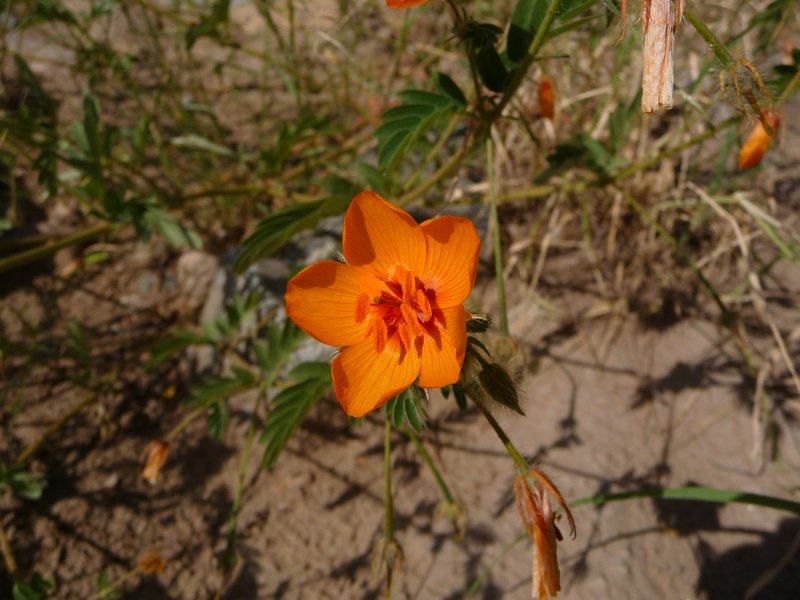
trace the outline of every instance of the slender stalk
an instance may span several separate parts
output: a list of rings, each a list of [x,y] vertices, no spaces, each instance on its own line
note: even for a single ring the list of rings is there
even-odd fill
[[[43,445],[50,437],[56,433],[69,421],[84,409],[95,401],[97,397],[94,392],[88,392],[85,398],[49,427],[44,432],[41,436],[23,450],[16,460],[13,466],[20,466],[27,462]]]
[[[737,94],[739,91],[737,75],[735,71],[740,62],[736,60],[727,47],[700,18],[690,6],[686,6],[683,13],[686,19],[695,29],[706,42],[722,65],[729,70],[734,84],[737,88]],[[745,90],[745,95],[752,105],[757,117],[761,122],[769,136],[774,135],[774,130],[771,124],[767,120],[751,92],[751,90]]]
[[[385,424],[384,466],[385,470],[385,537],[388,543],[394,539],[393,504],[392,493],[391,466],[391,435],[392,427],[390,417],[387,412]]]
[[[13,580],[17,580],[18,568],[12,550],[6,535],[5,530],[0,522],[0,551],[2,554],[8,572]]]
[[[415,431],[409,429],[405,432],[413,442],[418,453],[433,475],[437,482],[447,503],[454,504],[455,500],[450,490],[441,473],[433,461],[432,457]]]
[[[689,487],[646,489],[610,494],[599,494],[594,496],[582,498],[571,503],[572,507],[589,504],[597,504],[639,498],[657,498],[681,500],[690,500],[717,503],[739,503],[752,504],[769,508],[800,514],[800,503],[786,499],[734,490],[728,490],[695,486],[687,486]]]
[[[383,554],[385,559],[387,552],[392,552],[391,548],[394,542],[394,519],[392,491],[391,468],[391,436],[392,428],[390,416],[387,411],[385,422],[384,469],[385,467],[385,518],[384,545]],[[393,569],[393,555],[390,560],[386,560],[387,573],[384,591],[384,598],[391,598],[391,588]]]
[[[467,143],[443,165],[424,182],[417,187],[404,194],[399,198],[397,203],[402,206],[410,203],[422,196],[443,179],[448,176],[458,168],[465,157],[471,149],[471,144]]]
[[[495,264],[499,319],[499,332],[506,338],[509,334],[504,277],[504,267],[500,234],[500,227],[494,181],[493,156],[493,146],[490,134],[486,141],[487,167],[489,186],[489,196],[492,227],[493,248],[495,257]]]
[[[486,407],[480,402],[475,401],[486,419],[501,441],[507,452],[513,460],[518,470],[523,476],[527,477],[530,470],[528,463],[512,442],[500,425]]]
[[[263,397],[263,393],[259,393],[253,411],[248,428],[246,443],[244,450],[240,459],[239,471],[236,494],[233,502],[231,516],[229,520],[227,543],[224,556],[225,563],[224,568],[231,569],[235,564],[235,548],[238,519],[241,508],[241,504],[244,488],[245,476],[257,428],[257,421],[256,416]]]
[[[687,21],[691,24],[712,50],[724,67],[736,66],[737,62],[726,46],[707,26],[688,4],[684,9],[683,14]]]
[[[91,600],[103,600],[107,598],[117,597],[111,593],[123,585],[126,582],[140,575],[142,570],[137,566],[136,568],[132,569],[109,584],[103,589],[88,599]]]
[[[64,237],[50,243],[0,259],[0,273],[50,256],[59,250],[73,245],[86,242],[102,235],[112,230],[114,226],[110,223],[104,223]]]
[[[204,403],[204,405],[196,408],[191,411],[165,436],[164,441],[169,444],[177,437],[180,432],[184,429],[197,417],[205,413],[207,407]]]

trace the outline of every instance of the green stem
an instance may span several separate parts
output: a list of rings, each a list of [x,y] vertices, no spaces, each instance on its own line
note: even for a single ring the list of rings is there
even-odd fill
[[[513,460],[518,470],[523,476],[527,477],[531,468],[528,463],[514,445],[500,425],[486,407],[480,402],[475,402],[503,444],[507,452]]]
[[[687,21],[691,24],[712,50],[724,67],[731,67],[738,63],[726,46],[709,28],[699,17],[690,6],[685,6],[683,13]]]
[[[69,421],[97,399],[96,393],[92,392],[87,392],[87,396],[58,420],[45,430],[43,434],[27,447],[23,451],[17,458],[14,464],[16,466],[20,466],[27,462],[43,445],[49,438],[57,432]]]
[[[5,529],[0,522],[0,552],[2,553],[7,570],[13,580],[17,580],[18,568],[10,544],[5,533]]]
[[[241,504],[244,488],[245,476],[257,428],[256,426],[257,422],[256,416],[263,397],[263,393],[259,393],[255,404],[248,428],[246,444],[240,460],[239,470],[236,494],[233,502],[231,516],[229,520],[227,542],[224,557],[225,564],[224,566],[226,570],[232,569],[235,565],[235,553],[236,535],[238,523],[238,518],[241,508]]]
[[[689,5],[684,8],[684,15],[686,19],[695,29],[706,42],[713,51],[717,58],[724,67],[729,70],[732,78],[737,85],[737,76],[735,69],[741,62],[736,60],[727,47],[710,29],[700,18]],[[757,117],[761,122],[769,136],[774,136],[774,130],[772,126],[767,120],[763,112],[753,98],[751,102]]]
[[[386,564],[386,578],[384,590],[384,598],[388,600],[391,596],[392,577],[394,564],[394,518],[391,473],[391,437],[392,427],[390,415],[387,410],[385,424],[384,469],[385,467],[385,520],[384,543],[382,557]]]
[[[77,244],[84,243],[112,230],[114,225],[108,223],[104,223],[67,236],[42,246],[18,253],[0,260],[0,273],[50,256],[59,250]]]
[[[493,248],[495,257],[495,264],[499,319],[499,332],[506,338],[509,334],[506,298],[504,282],[504,268],[500,235],[500,227],[494,183],[493,156],[493,146],[490,134],[486,140],[487,164],[490,208],[492,227]]]
[[[387,545],[393,541],[394,537],[393,506],[392,491],[391,468],[391,436],[392,428],[390,416],[387,411],[385,425],[384,469],[385,467],[385,531],[384,533]]]
[[[121,576],[109,584],[96,594],[90,597],[89,600],[103,600],[108,598],[117,597],[117,596],[111,593],[123,585],[126,582],[135,577],[141,574],[140,568],[136,567]]]
[[[498,118],[502,114],[503,110],[513,97],[527,74],[528,70],[535,60],[539,51],[547,39],[547,34],[561,4],[561,0],[552,0],[548,8],[543,20],[532,41],[527,54],[520,65],[513,71],[514,75],[508,85],[508,87],[501,100],[491,115],[493,120]]]
[[[595,505],[609,502],[640,498],[660,498],[665,499],[699,501],[718,503],[738,503],[753,504],[761,506],[800,514],[800,503],[785,499],[734,490],[727,490],[695,486],[688,487],[648,489],[611,494],[599,494],[574,501],[571,506],[577,506],[591,504]]]
[[[438,484],[447,503],[454,504],[455,500],[450,490],[441,473],[433,461],[432,457],[415,431],[409,429],[405,432],[414,444],[420,456],[432,473]]]

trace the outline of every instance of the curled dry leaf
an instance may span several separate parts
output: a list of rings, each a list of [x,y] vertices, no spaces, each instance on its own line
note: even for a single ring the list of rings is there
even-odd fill
[[[141,572],[145,574],[155,574],[163,572],[165,567],[165,563],[158,550],[156,549],[151,549],[142,554],[139,560],[138,567]]]
[[[153,484],[157,483],[160,472],[168,457],[169,453],[169,447],[167,443],[161,440],[154,440],[149,443],[144,452],[145,460],[145,464],[142,472],[142,476],[148,483]]]
[[[571,537],[575,538],[575,524],[571,512],[556,486],[544,473],[534,468],[529,473],[527,477],[518,476],[515,481],[514,488],[518,510],[533,543],[532,588],[532,597],[541,600],[546,600],[548,596],[555,596],[560,589],[560,574],[557,557],[557,542],[563,539],[555,521],[561,515],[554,512],[550,497],[563,509],[568,521]]]

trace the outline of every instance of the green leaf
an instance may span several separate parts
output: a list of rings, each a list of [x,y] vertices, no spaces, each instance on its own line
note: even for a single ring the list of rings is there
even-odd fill
[[[388,192],[386,188],[386,180],[382,172],[377,167],[362,161],[358,161],[355,166],[355,169],[358,174],[365,183],[367,188],[375,192],[384,196],[388,196]]]
[[[256,386],[257,380],[255,376],[249,372],[240,370],[236,372],[234,377],[216,376],[209,377],[199,384],[194,387],[191,395],[187,402],[190,407],[197,408],[207,406],[217,401],[245,391]]]
[[[461,411],[467,411],[467,397],[462,385],[459,383],[454,383],[452,387],[454,395],[457,405]]]
[[[300,424],[314,404],[318,401],[331,385],[330,365],[326,363],[308,363],[297,366],[292,373],[296,376],[309,376],[296,384],[284,389],[274,397],[270,411],[267,416],[260,440],[267,445],[262,460],[262,465],[266,468],[273,467],[292,434]]]
[[[398,95],[403,102],[407,105],[425,105],[440,109],[446,108],[452,105],[453,101],[449,97],[422,90],[414,89],[407,89],[400,92]]]
[[[507,52],[510,59],[515,62],[522,60],[527,54],[536,32],[543,21],[548,3],[544,0],[518,0],[511,18],[507,41]]]
[[[384,143],[390,138],[398,133],[403,133],[407,130],[413,130],[419,125],[422,119],[412,116],[399,119],[394,119],[384,123],[375,130],[374,134],[377,139]]]
[[[446,74],[438,71],[434,78],[437,86],[444,94],[448,96],[463,108],[466,108],[468,104],[465,94],[452,78]]]
[[[202,247],[202,241],[196,233],[187,228],[175,217],[166,210],[155,205],[150,205],[146,209],[141,221],[146,227],[160,233],[168,243],[175,247],[188,247],[197,249]]]
[[[438,107],[435,104],[411,104],[398,106],[388,110],[382,117],[382,121],[385,123],[399,119],[404,119],[410,117],[416,117],[420,120],[428,117],[436,111]]]
[[[560,20],[565,21],[569,21],[580,15],[587,10],[597,4],[597,0],[562,0],[558,10],[557,17]]]
[[[195,134],[189,134],[182,136],[178,136],[171,139],[170,143],[179,147],[202,151],[229,157],[234,156],[234,153],[229,149],[213,142],[205,137]]]
[[[239,274],[261,258],[270,254],[284,245],[298,232],[312,227],[323,218],[335,214],[340,214],[348,207],[351,197],[331,197],[320,200],[291,206],[271,214],[259,224],[253,234],[243,242],[241,251],[237,257],[233,269]]]
[[[454,109],[462,110],[466,107],[451,95],[444,95],[422,90],[408,89],[398,93],[404,104],[389,110],[382,116],[382,123],[375,133],[379,141],[378,156],[378,165],[380,169],[387,170],[393,166],[404,151]]]
[[[426,396],[417,386],[413,385],[388,401],[386,405],[387,413],[393,425],[397,429],[401,429],[406,422],[412,429],[418,433],[424,428],[427,417],[427,411],[425,405]]]
[[[179,329],[172,332],[170,337],[159,342],[151,349],[151,356],[145,365],[149,369],[159,365],[175,354],[193,345],[208,344],[212,343],[208,336],[196,333],[188,330]]]
[[[490,90],[499,93],[504,92],[508,74],[506,68],[495,47],[488,45],[481,48],[475,56],[477,69],[482,82]]]
[[[82,326],[76,319],[70,318],[67,325],[67,345],[70,352],[81,367],[87,369],[91,364],[91,351]]]
[[[101,157],[99,144],[100,134],[100,117],[99,104],[97,99],[92,93],[87,93],[83,99],[83,104],[84,116],[83,127],[88,147],[88,155],[95,161],[99,161]]]
[[[391,166],[406,146],[410,144],[417,128],[411,128],[404,130],[395,132],[388,140],[381,144],[378,154],[378,162],[381,167],[387,168]]]
[[[221,441],[228,426],[230,418],[229,406],[226,400],[217,400],[209,405],[207,419],[207,425],[209,433],[216,441]]]
[[[281,367],[305,338],[305,333],[301,330],[290,320],[286,319],[283,323],[273,323],[268,329],[264,338],[256,341],[255,346],[256,362],[262,371],[265,380],[269,386]]]
[[[582,498],[571,503],[572,507],[588,504],[596,505],[608,502],[639,498],[653,498],[698,501],[716,503],[737,503],[750,504],[800,514],[800,503],[786,499],[735,490],[728,490],[699,486],[687,486],[689,487],[645,489],[627,492],[608,494],[599,494],[594,496]]]
[[[31,578],[30,582],[26,582],[18,581],[14,583],[12,594],[13,600],[46,600],[49,596],[50,591],[53,587],[53,583],[49,580],[34,572]]]
[[[609,134],[612,151],[616,154],[619,150],[623,148],[633,124],[639,113],[639,106],[641,102],[641,88],[631,102],[626,105],[624,102],[620,102],[612,113],[609,119]]]
[[[220,26],[229,21],[229,14],[230,0],[216,0],[209,15],[205,16],[198,22],[187,29],[185,36],[185,41],[187,49],[191,49],[196,41],[201,37],[218,35]]]
[[[10,488],[13,493],[17,496],[31,500],[37,500],[41,497],[44,487],[46,487],[46,482],[26,471],[20,466],[14,466],[8,467],[4,465],[0,464],[0,485],[4,485]]]

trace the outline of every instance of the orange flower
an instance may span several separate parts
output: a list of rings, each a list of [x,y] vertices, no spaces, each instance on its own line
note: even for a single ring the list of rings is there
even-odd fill
[[[286,296],[287,315],[306,333],[326,344],[344,347],[331,366],[336,396],[347,414],[357,417],[376,409],[416,381],[422,387],[441,387],[458,381],[466,349],[466,320],[470,317],[463,304],[473,287],[481,241],[469,219],[451,216],[438,217],[419,224],[407,213],[374,193],[362,192],[352,202],[344,218],[343,252],[347,265],[327,260],[307,267],[289,281]]]
[[[552,495],[566,514],[572,538],[575,538],[575,524],[571,513],[562,496],[551,480],[543,473],[537,469],[532,469],[527,477],[517,476],[514,487],[518,510],[533,542],[532,597],[541,600],[546,600],[548,595],[555,596],[560,589],[560,575],[557,558],[557,542],[563,539],[555,523],[556,517],[548,495]]]
[[[756,166],[760,163],[770,146],[774,138],[768,134],[761,121],[758,121],[755,125],[743,147],[740,152],[739,159],[739,163],[740,169],[745,170]],[[780,121],[780,116],[776,113],[772,111],[768,111],[763,114],[765,120],[775,129],[778,125]]]
[[[408,8],[417,6],[425,3],[430,0],[386,0],[387,6],[390,8]]]
[[[555,93],[553,83],[549,77],[543,76],[539,84],[538,94],[541,117],[553,120],[555,113]]]

